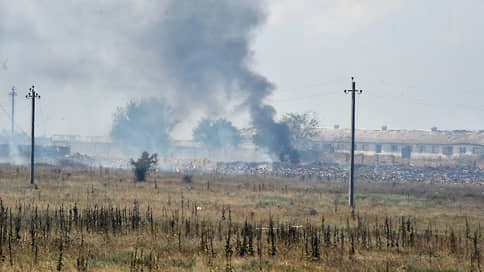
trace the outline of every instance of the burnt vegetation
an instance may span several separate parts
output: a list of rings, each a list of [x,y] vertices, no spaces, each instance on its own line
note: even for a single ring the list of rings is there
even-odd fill
[[[418,220],[414,217],[386,216],[371,218],[358,215],[342,215],[343,225],[326,223],[324,216],[320,217],[320,223],[307,222],[300,224],[277,221],[270,217],[268,222],[253,220],[246,218],[242,221],[197,215],[195,202],[186,201],[182,204],[165,207],[160,216],[154,216],[152,207],[148,206],[142,210],[136,203],[122,207],[106,206],[96,206],[81,208],[76,205],[68,207],[63,206],[43,208],[31,204],[23,203],[11,207],[0,204],[0,257],[4,265],[16,265],[23,259],[22,255],[32,255],[34,264],[38,263],[40,259],[57,258],[57,270],[62,271],[64,258],[69,259],[82,271],[95,264],[97,258],[96,241],[109,241],[142,235],[155,242],[170,245],[174,248],[169,250],[158,245],[149,246],[147,241],[131,245],[136,248],[129,253],[129,259],[119,259],[117,265],[128,266],[135,271],[143,269],[152,270],[163,269],[167,267],[161,260],[172,255],[172,250],[184,257],[196,256],[209,266],[218,258],[224,256],[227,270],[232,270],[232,258],[242,259],[252,263],[256,263],[258,255],[273,261],[275,266],[281,259],[290,256],[294,261],[319,262],[325,265],[345,267],[349,265],[358,265],[361,257],[372,252],[386,256],[391,255],[410,254],[419,258],[419,263],[439,263],[443,257],[465,260],[462,265],[475,270],[480,268],[482,239],[481,231],[475,223],[467,221],[464,229],[455,229],[450,225],[441,226],[430,221],[426,222]],[[90,237],[91,242],[86,244],[85,237]],[[188,211],[183,215],[179,212],[184,209]]]
[[[346,271],[398,269],[421,270],[433,268],[469,271],[482,269],[482,199],[478,194],[470,200],[462,196],[476,188],[448,186],[436,189],[441,196],[453,194],[453,199],[434,199],[435,187],[426,187],[419,197],[408,195],[403,186],[379,189],[372,185],[365,185],[357,200],[360,207],[353,214],[344,204],[345,194],[340,186],[315,179],[305,181],[264,177],[225,177],[214,175],[199,175],[190,182],[171,174],[156,175],[137,185],[127,180],[130,172],[107,169],[100,175],[97,169],[64,169],[54,172],[42,168],[39,189],[31,192],[25,187],[12,187],[2,178],[0,185],[8,192],[0,202],[0,268],[14,270],[34,266],[40,269],[85,271],[102,267],[114,270],[151,271],[207,269],[219,271],[245,271],[301,269],[318,270],[321,266]],[[11,171],[1,170],[8,178],[16,175]]]

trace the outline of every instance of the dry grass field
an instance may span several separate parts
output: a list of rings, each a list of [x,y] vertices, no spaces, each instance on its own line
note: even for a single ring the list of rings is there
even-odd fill
[[[29,168],[2,166],[0,170],[0,271],[289,271],[483,271],[484,186],[475,185],[399,184],[356,183],[356,208],[353,213],[346,206],[346,185],[342,182],[314,179],[232,176],[194,174],[192,178],[183,178],[184,174],[159,173],[151,175],[147,182],[135,183],[132,171],[107,169],[38,168],[37,185],[33,186],[28,183]]]

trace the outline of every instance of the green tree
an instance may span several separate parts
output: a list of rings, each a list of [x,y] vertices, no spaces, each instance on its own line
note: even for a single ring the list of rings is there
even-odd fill
[[[226,146],[237,146],[241,141],[241,137],[237,128],[233,126],[231,122],[224,119],[212,120],[204,118],[199,121],[198,126],[193,129],[193,140],[200,143],[204,144],[206,146],[214,148],[222,148]]]
[[[286,124],[288,126],[291,136],[291,141],[295,144],[299,143],[302,141],[307,140],[318,135],[319,122],[314,113],[308,112],[303,113],[287,113],[282,116],[281,122]]]
[[[136,161],[132,159],[130,161],[131,164],[134,168],[134,173],[137,181],[145,181],[147,172],[154,169],[158,162],[157,154],[155,153],[151,155],[147,152],[143,152],[140,158],[139,157]]]
[[[162,154],[167,153],[172,146],[172,139],[170,134],[178,123],[177,119],[173,117],[175,112],[165,100],[154,98],[146,98],[139,101],[131,101],[124,107],[119,108],[114,117],[111,130],[110,135],[114,142],[119,145],[123,152],[130,155],[139,153],[143,151],[157,152]]]

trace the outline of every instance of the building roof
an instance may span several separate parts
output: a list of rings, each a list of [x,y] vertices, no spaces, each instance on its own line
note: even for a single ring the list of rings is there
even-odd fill
[[[71,135],[67,134],[65,135],[57,134],[51,136],[51,140],[55,142],[77,142],[98,143],[111,143],[112,141],[109,137],[105,136],[91,136]]]
[[[446,145],[461,144],[484,145],[484,131],[438,131],[416,130],[380,130],[358,129],[355,131],[356,142],[381,143],[396,143],[419,144],[439,144]],[[343,142],[350,141],[351,133],[351,129],[319,128],[319,134],[321,134],[313,139],[317,141],[334,142]]]

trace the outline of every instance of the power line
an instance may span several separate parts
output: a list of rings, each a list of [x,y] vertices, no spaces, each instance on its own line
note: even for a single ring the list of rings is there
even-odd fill
[[[343,80],[343,78],[334,78],[330,80],[321,81],[313,83],[302,85],[301,85],[297,87],[290,88],[276,89],[277,92],[282,92],[297,89],[302,89],[315,88],[315,90],[317,86],[318,90],[321,86],[328,86],[328,85],[337,83]],[[274,99],[268,98],[273,102],[285,102],[289,101],[302,100],[316,97],[327,96],[331,96],[336,94],[332,93],[322,94],[318,92],[314,92],[310,94],[293,98],[285,99]],[[300,93],[300,91],[297,92]],[[330,89],[332,88],[327,88]]]
[[[285,99],[277,100],[271,100],[271,102],[280,103],[298,101],[303,100],[310,99],[318,97],[328,97],[336,95],[335,93],[329,93],[327,94],[317,94],[311,95],[301,96],[294,98]]]
[[[46,116],[44,113],[43,107],[44,107],[42,102],[38,100],[38,104],[36,109],[37,119],[38,120],[37,129],[39,135],[46,135],[46,129],[44,124],[46,124],[49,122],[49,118],[46,118]]]
[[[437,108],[441,109],[445,108],[441,105],[439,105],[432,103],[427,102],[425,99],[421,98],[414,97],[410,97],[403,95],[399,95],[389,94],[381,95],[375,94],[371,96],[373,97],[383,99],[387,99],[388,97],[399,100],[401,101],[402,99],[406,100],[410,103],[412,104],[421,105],[427,107],[431,107],[437,109]],[[457,107],[464,110],[469,110],[484,111],[484,106],[470,105],[463,104],[459,103],[461,104],[453,104],[452,107]]]
[[[0,109],[4,112],[6,117],[8,121],[11,121],[11,115],[1,103],[0,105]],[[14,121],[15,127],[22,132],[26,133],[26,130],[16,121]]]
[[[444,108],[444,106],[433,103],[429,103],[430,98],[428,99],[422,97],[418,97],[414,95],[410,96],[405,95],[407,92],[404,90],[418,90],[419,86],[415,84],[406,86],[398,85],[393,84],[392,82],[388,82],[383,80],[374,81],[379,85],[383,85],[385,89],[390,88],[394,90],[400,89],[401,93],[399,94],[394,92],[390,93],[386,91],[384,95],[373,94],[372,97],[378,97],[384,99],[388,97],[400,99],[405,99],[413,104],[417,104],[429,107],[440,108]],[[466,110],[471,110],[484,111],[484,106],[480,105],[472,105],[460,103],[450,105],[453,107],[459,107]]]
[[[10,115],[3,105],[0,104],[0,109],[4,112],[8,119],[9,120],[11,120],[11,116]]]

